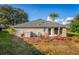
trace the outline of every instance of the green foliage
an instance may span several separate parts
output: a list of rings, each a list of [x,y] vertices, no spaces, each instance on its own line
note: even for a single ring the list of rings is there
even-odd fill
[[[15,29],[12,27],[10,26],[5,30],[8,31],[9,34],[15,34]]]
[[[6,24],[10,25],[14,25],[19,24],[25,22],[29,21],[28,20],[28,15],[29,14],[25,13],[25,11],[19,8],[16,8],[12,6],[4,5],[0,5],[0,24],[8,25]]]
[[[70,31],[74,32],[78,32],[79,34],[79,23],[77,22],[72,22],[70,25]]]
[[[52,13],[49,15],[51,18],[53,22],[57,16],[58,18],[58,14],[56,13]]]
[[[52,17],[58,17],[58,14],[56,13],[52,13],[49,15],[52,19]]]
[[[70,29],[69,27],[70,32],[75,32],[79,33],[79,15],[77,15],[72,21],[69,25],[70,25]]]

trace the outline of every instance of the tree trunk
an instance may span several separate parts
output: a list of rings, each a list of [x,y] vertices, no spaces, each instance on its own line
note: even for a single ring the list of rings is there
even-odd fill
[[[52,26],[53,24],[53,28],[55,28],[54,23],[55,18],[52,18],[52,22],[53,23]],[[54,32],[54,31],[53,30],[53,32]]]

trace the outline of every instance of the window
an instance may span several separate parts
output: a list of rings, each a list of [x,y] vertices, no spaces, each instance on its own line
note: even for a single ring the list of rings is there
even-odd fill
[[[56,28],[54,28],[54,34],[58,34],[58,27]],[[60,34],[62,34],[62,28],[60,28]]]
[[[60,28],[60,34],[62,34],[62,28]]]
[[[54,34],[58,34],[58,28],[54,28]]]

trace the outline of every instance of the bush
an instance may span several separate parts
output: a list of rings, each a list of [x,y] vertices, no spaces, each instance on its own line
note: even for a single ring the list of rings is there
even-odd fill
[[[14,34],[15,32],[14,28],[13,27],[9,27],[5,30],[9,32],[9,34]]]
[[[68,32],[67,35],[68,36],[79,36],[79,33]]]

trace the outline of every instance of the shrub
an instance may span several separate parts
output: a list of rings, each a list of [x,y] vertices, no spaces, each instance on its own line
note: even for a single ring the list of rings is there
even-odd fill
[[[13,27],[9,27],[5,30],[9,32],[9,34],[14,34],[15,32],[14,28]]]
[[[68,32],[67,35],[68,36],[79,36],[79,33]]]

